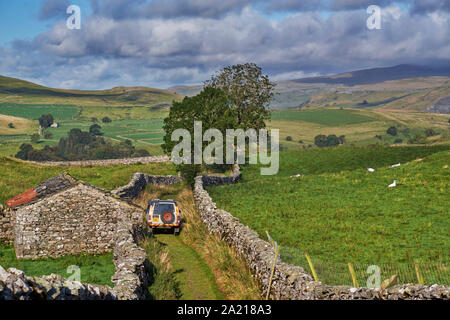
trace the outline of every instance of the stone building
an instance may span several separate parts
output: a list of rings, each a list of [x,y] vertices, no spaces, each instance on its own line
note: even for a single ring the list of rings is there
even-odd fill
[[[117,221],[126,220],[138,225],[142,220],[142,209],[129,203],[106,191],[74,178],[65,173],[45,181],[36,187],[6,202],[12,212],[10,224],[14,238],[14,245],[17,258],[27,258],[56,257],[71,254],[78,254],[82,253],[99,254],[112,251],[117,227]]]

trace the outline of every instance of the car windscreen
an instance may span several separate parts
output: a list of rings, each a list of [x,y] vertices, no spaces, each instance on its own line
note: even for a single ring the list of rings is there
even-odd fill
[[[158,203],[160,204],[156,204],[154,209],[153,212],[154,215],[159,215],[169,212],[173,213],[174,211],[174,205],[170,203]]]

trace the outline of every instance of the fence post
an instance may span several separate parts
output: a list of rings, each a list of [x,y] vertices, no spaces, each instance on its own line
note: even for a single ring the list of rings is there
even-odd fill
[[[277,242],[272,239],[269,234],[267,230],[266,232],[267,236],[269,241],[270,241],[274,251],[274,259],[271,274],[268,285],[268,287],[266,295],[266,300],[270,299],[269,298],[271,286],[273,280],[274,272],[275,274],[276,263],[278,259],[279,248]]]
[[[353,286],[354,287],[358,287],[358,284],[355,271],[354,270],[353,266],[351,262],[349,262],[348,265],[349,270],[352,278]]]
[[[423,279],[420,273],[419,265],[416,261],[415,264],[414,263],[417,279],[419,284],[422,285],[424,284]]]
[[[269,298],[270,291],[276,266],[276,264],[278,257],[279,248],[277,247],[276,249],[274,248],[275,255],[273,263],[272,270],[270,278],[267,292],[266,296],[266,300],[270,299]]]
[[[318,276],[317,275],[312,262],[308,253],[306,252],[305,251],[305,256],[310,267],[314,280],[318,282],[319,280]]]

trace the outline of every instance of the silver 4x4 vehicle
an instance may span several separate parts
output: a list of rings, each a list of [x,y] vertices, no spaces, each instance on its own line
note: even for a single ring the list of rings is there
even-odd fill
[[[149,231],[153,232],[154,229],[173,229],[174,234],[177,235],[179,234],[181,225],[181,209],[178,208],[176,201],[170,199],[168,200],[163,200],[155,199],[149,202],[148,207],[146,211],[147,223]]]

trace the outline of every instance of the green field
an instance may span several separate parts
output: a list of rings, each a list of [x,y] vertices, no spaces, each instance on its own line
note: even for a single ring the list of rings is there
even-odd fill
[[[406,144],[410,138],[417,134],[424,135],[426,128],[433,128],[439,136],[429,138],[427,143],[445,142],[450,140],[450,128],[448,120],[448,115],[419,112],[401,112],[392,110],[342,109],[321,108],[310,110],[289,110],[272,113],[272,120],[267,123],[268,127],[272,129],[279,129],[280,137],[280,145],[285,149],[297,149],[314,146],[314,138],[318,135],[328,135],[345,136],[346,144],[360,146],[375,144],[393,144],[400,139],[402,144]],[[390,126],[395,126],[398,130],[398,136],[393,136],[385,133]],[[287,142],[288,137],[293,140]]]
[[[272,120],[293,120],[309,122],[321,124],[331,126],[336,126],[350,124],[354,124],[373,121],[373,119],[369,117],[355,113],[354,111],[345,110],[325,109],[319,109],[315,110],[287,110],[272,112]]]
[[[143,148],[150,152],[151,155],[159,155],[163,153],[160,145],[163,141],[164,134],[162,130],[163,123],[163,119],[167,113],[167,109],[160,109],[136,107],[80,107],[60,105],[22,105],[0,104],[0,114],[13,115],[20,117],[15,122],[17,127],[20,124],[18,120],[22,118],[24,124],[27,118],[34,120],[33,127],[31,124],[21,129],[7,129],[7,123],[9,122],[5,117],[4,131],[9,134],[0,135],[0,155],[13,156],[19,151],[20,144],[25,143],[30,143],[31,130],[37,130],[38,124],[36,120],[43,114],[49,113],[53,115],[59,126],[58,128],[49,128],[45,131],[52,133],[53,137],[49,139],[42,137],[39,143],[33,146],[37,149],[43,148],[46,145],[57,145],[61,137],[67,137],[68,132],[75,127],[88,132],[89,128],[93,123],[90,116],[97,117],[105,137],[110,139],[114,142],[119,142],[128,139],[132,141],[136,147]],[[103,123],[100,121],[105,115],[114,120],[110,123]],[[15,133],[29,130],[30,134],[17,134]],[[135,119],[140,116],[143,118]]]
[[[0,114],[4,114],[28,119],[37,120],[41,115],[46,114],[52,114],[55,119],[71,119],[77,116],[81,109],[75,106],[65,105],[60,105],[24,104],[0,103]]]
[[[280,173],[273,177],[260,177],[256,167],[244,166],[243,171],[244,182],[234,185],[207,188],[211,196],[218,206],[230,212],[265,238],[265,230],[281,245],[281,256],[284,261],[302,266],[309,271],[304,255],[305,250],[311,256],[321,279],[324,283],[352,285],[346,263],[352,262],[357,270],[359,283],[364,286],[368,276],[365,272],[369,265],[381,266],[383,280],[397,272],[401,282],[417,282],[413,262],[418,261],[426,283],[450,283],[449,265],[450,187],[450,155],[448,145],[438,147],[344,148],[281,152]],[[398,183],[396,189],[387,187],[395,178]],[[377,170],[373,173],[369,173],[365,167],[372,167]],[[303,175],[300,179],[289,177],[299,173]],[[403,163],[400,167],[390,168],[397,162]]]
[[[175,168],[172,163],[164,163],[125,165],[117,166],[87,167],[49,167],[36,165],[3,157],[0,157],[0,165],[2,169],[0,171],[0,203],[4,203],[5,201],[30,189],[36,186],[45,180],[66,171],[75,177],[101,188],[112,190],[120,186],[127,184],[135,172],[139,172],[157,175],[172,175],[176,174]]]
[[[100,285],[106,285],[113,286],[111,279],[115,272],[115,267],[113,263],[113,253],[101,255],[79,255],[65,256],[58,258],[49,258],[33,260],[29,259],[24,259],[18,260],[16,258],[13,246],[5,245],[0,243],[0,264],[4,269],[15,268],[24,271],[27,276],[39,277],[52,274],[58,274],[68,279],[73,274],[67,272],[69,266],[78,266],[80,269],[81,282]]]

